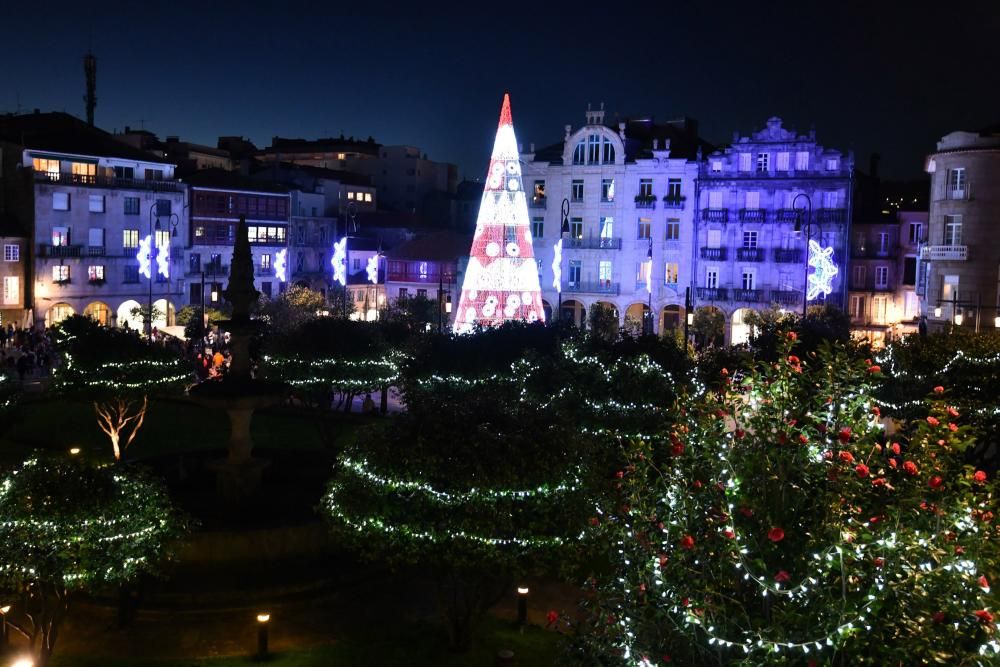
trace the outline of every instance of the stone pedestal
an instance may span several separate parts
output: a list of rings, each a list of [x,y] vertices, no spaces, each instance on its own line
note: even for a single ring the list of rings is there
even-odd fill
[[[216,483],[218,496],[227,504],[238,505],[255,493],[260,488],[263,470],[271,463],[267,460],[250,458],[237,464],[227,460],[221,460],[208,463],[207,467],[216,473]]]

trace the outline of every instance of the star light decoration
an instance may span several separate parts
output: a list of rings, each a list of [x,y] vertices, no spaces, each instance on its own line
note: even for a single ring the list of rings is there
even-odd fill
[[[561,293],[561,270],[562,248],[562,238],[553,245],[553,258],[552,262],[553,278],[553,286],[558,293]]]
[[[283,283],[287,281],[287,248],[278,251],[275,255],[274,266],[275,274],[279,281]]]
[[[157,273],[162,275],[166,278],[169,278],[170,246],[169,237],[165,241],[157,243],[157,253],[156,257],[157,267]]]
[[[808,276],[807,300],[815,300],[821,293],[825,296],[833,292],[832,281],[839,271],[833,260],[833,247],[822,248],[815,240],[809,240],[809,252],[808,265],[814,267],[814,272]]]
[[[139,240],[139,246],[136,256],[139,266],[139,273],[147,279],[151,279],[151,271],[152,253],[151,249],[152,241],[152,237],[148,235]]]
[[[347,251],[347,238],[346,236],[334,244],[334,252],[331,261],[334,272],[334,280],[344,286],[346,286],[347,280],[347,261],[346,257]]]

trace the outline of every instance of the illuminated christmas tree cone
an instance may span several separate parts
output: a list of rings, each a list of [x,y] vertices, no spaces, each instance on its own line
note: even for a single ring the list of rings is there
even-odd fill
[[[509,95],[505,93],[498,127],[470,254],[454,325],[454,330],[459,333],[469,332],[475,325],[494,326],[509,320],[544,321],[545,316],[542,304],[537,264],[534,258],[526,197],[523,186],[517,145],[511,117]]]

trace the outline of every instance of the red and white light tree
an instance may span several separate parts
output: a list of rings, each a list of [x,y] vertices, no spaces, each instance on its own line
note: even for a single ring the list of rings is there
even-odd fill
[[[494,326],[509,320],[545,321],[537,267],[534,257],[526,199],[522,181],[518,150],[511,117],[509,95],[505,94],[490,164],[454,326],[456,332],[467,332],[477,325]]]

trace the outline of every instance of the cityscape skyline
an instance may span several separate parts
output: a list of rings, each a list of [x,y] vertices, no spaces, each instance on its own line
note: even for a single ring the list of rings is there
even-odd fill
[[[971,3],[943,16],[895,15],[892,9],[766,7],[749,18],[746,11],[719,5],[710,25],[690,7],[674,7],[669,14],[645,13],[642,24],[604,26],[587,16],[538,13],[506,25],[472,8],[450,13],[395,11],[380,16],[372,9],[340,15],[329,8],[296,3],[246,10],[233,3],[192,4],[137,6],[127,14],[57,3],[56,11],[21,6],[0,9],[0,56],[12,63],[33,56],[8,72],[8,83],[0,92],[0,111],[63,110],[84,118],[82,56],[90,49],[98,59],[96,125],[113,132],[131,126],[214,146],[217,136],[242,134],[264,148],[273,137],[373,136],[378,143],[416,145],[433,159],[456,163],[463,178],[484,176],[495,109],[505,90],[511,93],[519,141],[544,146],[560,141],[564,124],[582,125],[586,104],[605,105],[609,116],[695,117],[702,137],[718,146],[729,142],[734,131],[745,133],[775,114],[802,133],[814,126],[822,142],[853,151],[863,169],[871,152],[882,154],[881,173],[888,178],[916,179],[939,137],[957,128],[976,130],[997,120],[985,115],[1000,102],[997,89],[979,85],[977,62],[989,61],[987,34],[998,26],[986,3]],[[963,52],[942,53],[927,46],[932,36],[962,28]],[[761,32],[747,32],[747,18],[761,27]]]

